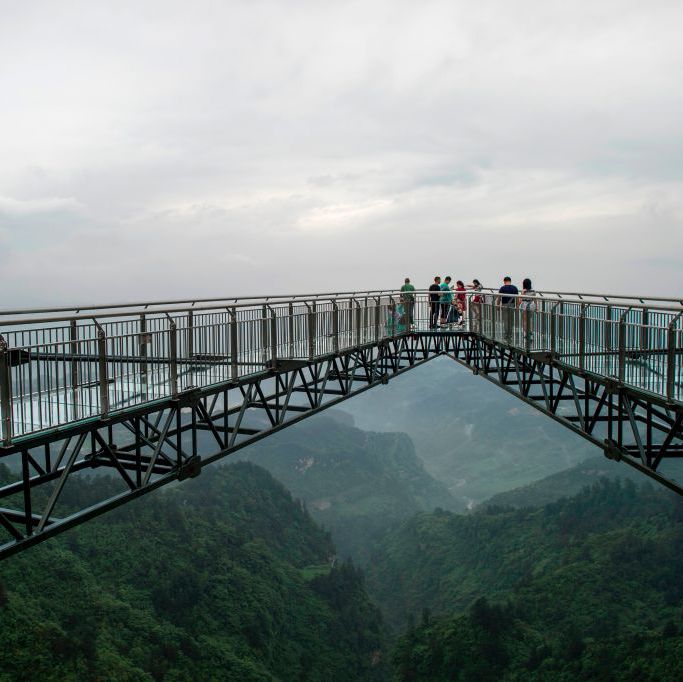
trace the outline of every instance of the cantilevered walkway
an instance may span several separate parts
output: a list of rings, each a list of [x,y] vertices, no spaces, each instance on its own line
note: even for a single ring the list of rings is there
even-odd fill
[[[174,480],[199,475],[202,466],[438,356],[445,354],[599,446],[609,458],[623,461],[681,494],[683,485],[662,474],[662,463],[683,455],[683,299],[649,298],[563,292],[537,292],[533,311],[502,305],[496,292],[467,293],[467,321],[462,327],[429,328],[430,302],[427,292],[417,292],[410,311],[397,291],[370,291],[281,297],[276,296],[7,311],[0,311],[0,461],[9,467],[0,486],[0,559]],[[66,492],[74,478],[105,466],[116,476],[121,488],[84,507]]]

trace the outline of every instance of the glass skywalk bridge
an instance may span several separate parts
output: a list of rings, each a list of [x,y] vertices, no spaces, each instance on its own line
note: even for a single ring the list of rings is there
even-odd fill
[[[0,524],[8,536],[0,557],[21,549],[103,511],[178,478],[197,475],[203,465],[439,355],[448,355],[603,448],[608,457],[625,461],[680,493],[683,489],[674,479],[661,475],[661,461],[683,456],[683,302],[677,299],[654,299],[560,292],[537,292],[530,310],[521,299],[504,306],[497,292],[467,292],[465,324],[430,327],[430,313],[449,312],[427,292],[416,292],[409,302],[397,290],[151,303],[0,312],[0,461],[9,465],[15,479],[0,488]],[[72,509],[64,502],[63,489],[76,475],[103,467],[119,473],[122,491],[87,509]]]
[[[82,309],[67,318],[49,311],[30,311],[5,323],[0,316],[0,398],[2,414],[2,442],[6,444],[79,421],[105,417],[164,399],[174,398],[186,390],[215,386],[270,371],[287,360],[310,360],[395,337],[407,330],[396,309],[401,307],[397,297],[378,292],[351,295],[339,294],[280,300],[270,297],[256,304],[243,299],[208,305],[204,302],[180,308],[145,304],[118,307]],[[421,320],[412,329],[424,328]]]
[[[616,304],[610,300],[600,302],[570,298],[533,297],[533,311],[526,312],[520,307],[507,308],[497,304],[499,296],[488,299],[471,321],[470,329],[484,338],[511,345],[529,354],[546,354],[582,373],[618,383],[670,402],[680,403],[683,398],[683,343],[682,328],[683,302],[674,307],[653,302],[649,305],[624,302]]]

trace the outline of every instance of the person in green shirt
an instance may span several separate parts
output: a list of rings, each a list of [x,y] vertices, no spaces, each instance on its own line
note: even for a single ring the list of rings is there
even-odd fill
[[[401,291],[401,295],[400,299],[403,305],[406,325],[409,327],[414,324],[414,313],[415,293],[415,287],[411,284],[410,279],[406,277],[403,285],[400,290]]]
[[[441,318],[440,322],[443,327],[446,323],[450,306],[453,300],[453,296],[451,284],[452,276],[446,276],[443,283],[439,286],[442,293],[440,298],[441,308]]]

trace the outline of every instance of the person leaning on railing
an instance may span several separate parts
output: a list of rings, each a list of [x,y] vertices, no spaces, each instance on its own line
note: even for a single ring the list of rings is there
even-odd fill
[[[525,336],[531,333],[531,329],[533,318],[533,314],[536,309],[536,303],[535,299],[536,293],[533,288],[531,280],[528,278],[524,278],[522,286],[522,297],[519,302],[519,307],[522,312],[522,327],[525,331]]]
[[[533,288],[531,280],[528,278],[524,278],[522,286],[522,297],[519,306],[521,310],[530,311],[535,311],[536,307],[535,297],[536,293]]]
[[[474,292],[475,292],[470,301],[470,324],[474,326],[480,332],[482,319],[482,309],[483,297],[481,293],[483,288],[479,280],[475,278],[472,282],[472,284],[466,287]]]
[[[505,276],[503,282],[503,286],[500,287],[497,303],[502,307],[503,311],[504,339],[509,343],[512,337],[512,330],[514,313],[516,306],[516,298],[519,293],[518,288],[513,284],[510,276]]]
[[[415,293],[415,287],[411,284],[410,280],[407,276],[404,281],[404,285],[400,288],[401,294],[400,298],[404,308],[406,318],[406,322],[409,327],[413,325],[414,321],[414,315]]]

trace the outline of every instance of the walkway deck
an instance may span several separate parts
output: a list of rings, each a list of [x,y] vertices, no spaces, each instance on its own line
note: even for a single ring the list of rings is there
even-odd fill
[[[601,295],[537,295],[533,312],[500,306],[493,292],[486,293],[480,303],[468,292],[466,325],[435,330],[429,329],[429,299],[426,293],[416,293],[410,333],[399,293],[363,292],[359,294],[319,295],[281,300],[211,302],[180,307],[155,304],[98,308],[64,317],[63,311],[29,311],[3,322],[0,314],[0,438],[5,444],[46,430],[123,411],[174,396],[193,388],[217,385],[266,371],[285,360],[309,360],[409,333],[472,334],[521,349],[530,355],[547,354],[583,373],[606,378],[677,404],[683,400],[683,306],[671,300],[632,300]]]

